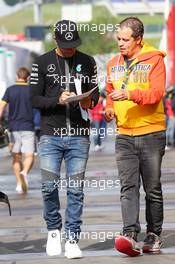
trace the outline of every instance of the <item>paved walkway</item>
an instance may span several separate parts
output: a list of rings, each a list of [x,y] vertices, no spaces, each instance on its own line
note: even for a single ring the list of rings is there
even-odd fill
[[[103,263],[110,262],[110,264],[117,263],[125,264],[126,263],[147,263],[151,261],[154,263],[174,263],[175,259],[175,176],[175,150],[167,151],[163,162],[162,177],[165,205],[165,216],[163,236],[163,247],[160,255],[145,255],[135,258],[130,258],[123,255],[114,250],[114,237],[116,233],[120,232],[122,225],[119,192],[120,192],[114,153],[114,139],[110,137],[104,142],[104,149],[100,152],[93,152],[91,147],[90,156],[87,169],[85,187],[85,201],[83,217],[82,235],[80,245],[83,251],[84,258],[79,260],[71,260],[71,263]],[[40,188],[40,175],[38,158],[36,158],[35,165],[29,177],[29,181],[30,189],[27,195],[20,195],[15,193],[15,179],[12,172],[11,165],[11,158],[5,150],[0,150],[0,182],[1,190],[4,190],[9,196],[12,208],[12,217],[8,216],[8,211],[5,205],[1,203],[0,208],[0,263],[17,264],[15,263],[24,264],[47,264],[70,263],[70,260],[65,259],[63,254],[59,257],[48,257],[45,252],[45,248],[47,233],[44,222],[42,218],[42,204]],[[144,193],[141,187],[141,210],[140,217],[142,228],[142,232],[139,240],[143,240],[145,230],[144,209]],[[61,207],[61,211],[64,219],[64,209],[66,205],[65,196],[65,188],[63,185],[60,191]],[[64,166],[61,174],[64,180]]]

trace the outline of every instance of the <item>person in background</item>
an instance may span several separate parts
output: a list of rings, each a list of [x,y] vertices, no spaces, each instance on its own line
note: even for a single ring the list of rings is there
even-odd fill
[[[171,149],[169,148],[174,147],[174,142],[175,142],[174,138],[175,130],[175,116],[172,105],[173,100],[173,87],[168,87],[166,91],[166,93],[164,97],[164,103],[166,118],[166,128],[167,126],[166,133],[166,150]]]
[[[105,137],[105,128],[102,127],[104,118],[104,114],[105,110],[103,102],[103,97],[101,96],[100,95],[98,103],[93,109],[89,110],[91,118],[91,127],[93,131],[93,135],[94,145],[94,151],[98,151],[102,149],[103,148],[102,143],[102,136]]]
[[[117,126],[116,145],[116,157],[118,168],[121,187],[121,203],[123,223],[123,233],[115,238],[115,245],[117,250],[130,256],[136,256],[141,254],[141,250],[137,241],[138,234],[141,230],[139,219],[140,203],[140,184],[142,179],[146,203],[146,235],[144,240],[143,249],[144,253],[160,252],[162,227],[163,223],[163,200],[161,180],[161,168],[162,158],[165,152],[166,138],[166,130],[164,109],[162,99],[165,92],[165,68],[164,61],[165,53],[147,44],[143,41],[144,27],[142,21],[135,17],[128,17],[119,23],[117,34],[117,42],[121,53],[110,60],[107,67],[107,96],[106,117],[107,121],[111,121],[115,117]]]
[[[39,109],[35,108],[33,108],[33,120],[34,124],[35,138],[35,155],[39,154],[38,153],[38,144],[40,137],[40,127],[41,117]]]
[[[10,141],[11,146],[11,150],[13,157],[13,170],[16,177],[17,184],[16,187],[16,192],[21,193],[27,193],[28,189],[28,183],[27,176],[31,169],[34,161],[34,143],[35,139],[34,130],[33,116],[32,107],[30,101],[30,87],[28,81],[30,74],[29,70],[25,67],[21,67],[17,70],[16,79],[16,84],[8,87],[5,93],[0,102],[0,119],[1,121],[4,110],[7,106],[7,104],[9,108],[8,113],[8,126],[10,133],[11,138]]]

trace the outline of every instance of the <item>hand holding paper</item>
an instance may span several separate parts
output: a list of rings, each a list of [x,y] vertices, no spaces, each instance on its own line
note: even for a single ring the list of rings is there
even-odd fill
[[[79,95],[74,95],[72,96],[70,95],[65,98],[64,103],[70,102],[68,103],[73,102],[79,102],[83,100],[85,98],[89,97],[92,93],[94,91],[99,87],[94,87],[94,88],[87,92]]]
[[[61,95],[59,99],[59,103],[61,104],[65,104],[67,99],[71,97],[77,96],[76,95],[76,94],[72,92],[64,91]]]

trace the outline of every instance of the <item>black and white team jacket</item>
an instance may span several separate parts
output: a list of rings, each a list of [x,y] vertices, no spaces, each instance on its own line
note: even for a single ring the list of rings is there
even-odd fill
[[[31,98],[32,106],[41,110],[41,135],[54,135],[58,136],[65,135],[89,135],[89,127],[90,123],[89,120],[84,120],[82,117],[81,111],[79,103],[68,103],[65,105],[58,104],[59,97],[64,90],[68,90],[77,94],[77,91],[75,83],[77,79],[81,87],[81,92],[83,93],[88,91],[97,86],[97,67],[94,58],[76,50],[74,57],[68,58],[64,58],[56,54],[56,50],[55,49],[37,58],[36,62],[32,66],[32,70],[30,79],[31,91]],[[95,107],[98,101],[99,95],[98,89],[94,89],[96,90],[90,95]]]

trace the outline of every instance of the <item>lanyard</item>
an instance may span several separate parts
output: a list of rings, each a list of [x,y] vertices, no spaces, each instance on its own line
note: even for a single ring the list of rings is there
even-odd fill
[[[126,60],[124,62],[124,77],[121,87],[121,89],[126,89],[127,83],[128,85],[129,76],[131,72],[134,68],[134,65],[128,67]],[[131,63],[132,65],[132,62]]]

